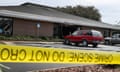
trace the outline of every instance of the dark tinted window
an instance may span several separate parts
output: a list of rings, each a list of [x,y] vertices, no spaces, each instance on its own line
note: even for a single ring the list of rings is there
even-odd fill
[[[89,31],[85,34],[88,35],[92,36],[92,32],[90,31]]]
[[[84,32],[80,31],[79,30],[78,35],[82,35],[83,33]]]
[[[118,37],[120,38],[120,33]]]

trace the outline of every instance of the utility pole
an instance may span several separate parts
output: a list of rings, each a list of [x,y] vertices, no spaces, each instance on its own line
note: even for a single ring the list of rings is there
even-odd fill
[[[39,33],[40,27],[40,23],[38,23],[37,26],[37,37],[39,37]]]

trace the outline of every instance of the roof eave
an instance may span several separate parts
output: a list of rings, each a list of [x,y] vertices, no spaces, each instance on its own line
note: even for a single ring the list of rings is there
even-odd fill
[[[73,24],[74,25],[79,25],[84,26],[97,27],[102,28],[115,29],[120,30],[119,28],[112,26],[113,27],[109,26],[105,26],[99,25],[100,26],[95,26],[91,24],[86,24],[82,21],[75,20],[71,19],[68,19],[56,17],[46,16],[34,14],[19,12],[7,10],[0,10],[0,15],[3,16],[7,16],[17,18],[27,19],[34,20],[41,20],[46,21],[59,23],[71,25]]]

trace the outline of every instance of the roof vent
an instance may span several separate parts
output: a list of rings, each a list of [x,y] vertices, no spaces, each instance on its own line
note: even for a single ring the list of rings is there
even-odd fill
[[[34,4],[28,2],[26,3],[21,4],[21,6],[27,6],[32,5]]]
[[[27,2],[20,5],[23,6],[34,6],[47,8],[53,8],[55,7],[45,6],[47,5],[42,5],[34,3]]]

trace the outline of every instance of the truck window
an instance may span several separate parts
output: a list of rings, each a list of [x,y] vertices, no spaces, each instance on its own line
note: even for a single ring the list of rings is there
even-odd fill
[[[90,31],[89,31],[85,34],[91,36],[92,36],[92,32]]]
[[[93,31],[92,34],[93,36],[102,37],[102,36],[101,32],[95,31]]]
[[[74,36],[78,35],[78,31],[76,31],[71,34]]]

